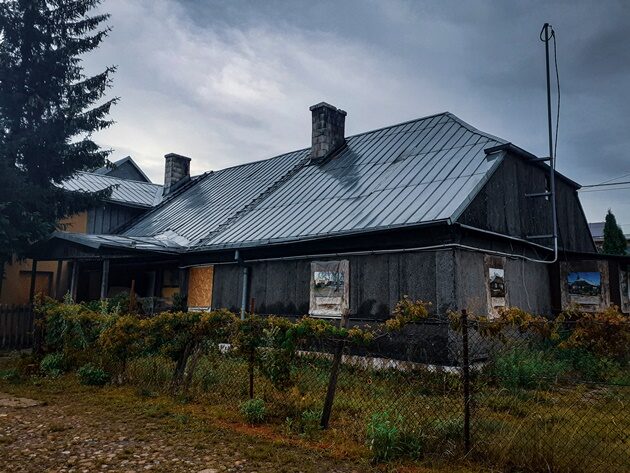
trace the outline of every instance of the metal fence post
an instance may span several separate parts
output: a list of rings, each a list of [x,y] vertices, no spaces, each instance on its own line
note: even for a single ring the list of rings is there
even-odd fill
[[[469,352],[468,319],[467,311],[464,308],[461,312],[462,330],[463,358],[463,364],[462,368],[464,397],[464,433],[464,447],[467,455],[470,450],[471,441],[470,436],[470,408],[471,400],[470,377]]]

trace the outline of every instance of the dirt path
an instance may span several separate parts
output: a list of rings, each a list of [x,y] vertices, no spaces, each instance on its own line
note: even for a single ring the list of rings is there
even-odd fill
[[[88,472],[100,471],[133,472],[143,471],[216,473],[221,472],[333,472],[346,473],[367,471],[368,466],[360,462],[354,465],[337,461],[326,454],[283,445],[273,440],[261,439],[208,425],[177,410],[177,406],[162,401],[150,400],[140,404],[131,400],[122,403],[119,396],[109,396],[104,392],[86,390],[82,397],[75,392],[59,392],[54,394],[44,389],[40,397],[44,403],[34,403],[5,394],[0,396],[0,471],[23,472]],[[25,395],[22,387],[12,394]]]

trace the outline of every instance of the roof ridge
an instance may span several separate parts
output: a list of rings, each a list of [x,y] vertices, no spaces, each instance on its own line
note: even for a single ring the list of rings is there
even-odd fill
[[[444,112],[447,116],[471,132],[498,142],[504,144],[509,143],[504,139],[499,137],[483,131],[471,125],[457,116],[450,112]]]
[[[151,182],[125,178],[98,173],[94,171],[77,171],[76,174],[90,175],[93,176],[104,179],[117,180],[115,181],[130,182],[136,184],[158,187],[162,188],[163,185]],[[73,178],[71,177],[69,180]]]
[[[293,177],[301,169],[310,162],[311,157],[311,153],[307,153],[304,157],[297,162],[293,167],[266,189],[253,199],[250,203],[243,207],[214,230],[209,233],[197,242],[202,244],[211,239],[214,235],[219,234],[241,218],[242,216],[247,214],[274,192],[283,184]]]

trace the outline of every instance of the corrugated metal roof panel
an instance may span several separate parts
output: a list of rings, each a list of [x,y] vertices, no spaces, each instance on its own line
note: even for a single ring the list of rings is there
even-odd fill
[[[162,186],[155,184],[145,182],[119,178],[106,175],[88,172],[78,172],[73,178],[66,181],[62,184],[63,188],[70,191],[95,192],[101,191],[111,186],[115,186],[109,200],[123,204],[144,207],[151,207],[161,200]]]

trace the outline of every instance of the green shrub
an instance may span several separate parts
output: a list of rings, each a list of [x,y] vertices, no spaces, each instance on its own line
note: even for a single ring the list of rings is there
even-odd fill
[[[380,412],[372,415],[367,427],[367,442],[371,452],[373,461],[386,461],[395,457],[399,452],[399,448],[401,436],[400,430],[391,419],[388,412]]]
[[[215,370],[206,364],[202,364],[200,363],[195,374],[199,381],[199,385],[200,389],[204,392],[210,391],[213,387],[217,385],[219,381],[219,377]]]
[[[60,375],[65,371],[66,367],[66,361],[63,353],[56,352],[48,354],[41,360],[40,365],[40,369],[45,375],[49,376],[56,377]]]
[[[301,417],[301,430],[302,434],[306,437],[313,437],[316,433],[320,431],[321,427],[320,428],[321,413],[320,411],[314,410],[309,409],[302,412]]]
[[[520,388],[525,389],[535,388],[545,383],[549,383],[568,370],[568,367],[566,362],[552,358],[549,354],[541,351],[534,351],[526,349],[516,348],[498,357],[494,362],[491,368],[491,374],[496,377],[498,384],[511,390]]]
[[[77,369],[77,374],[80,383],[84,385],[97,386],[103,386],[109,381],[110,377],[102,368],[98,367],[91,363],[89,363]]]
[[[608,358],[597,355],[582,349],[565,349],[558,351],[558,358],[569,363],[575,371],[585,379],[591,381],[607,381],[614,377],[619,371],[619,364]]]
[[[240,410],[243,416],[248,423],[253,424],[258,424],[264,422],[266,414],[266,409],[264,401],[261,399],[252,399],[242,403],[240,406]]]
[[[8,381],[8,382],[12,383],[16,383],[20,381],[21,377],[19,371],[15,368],[11,368],[13,369],[0,370],[0,380]]]

